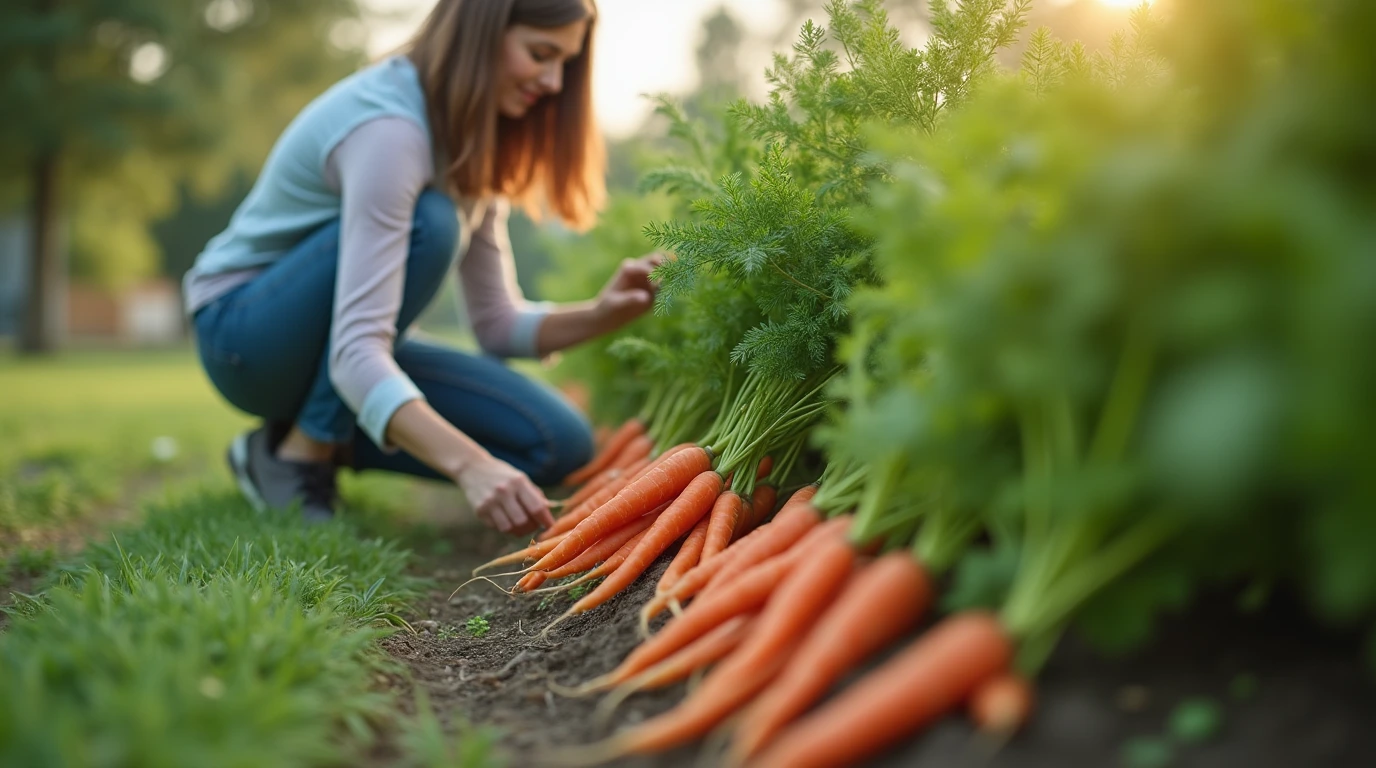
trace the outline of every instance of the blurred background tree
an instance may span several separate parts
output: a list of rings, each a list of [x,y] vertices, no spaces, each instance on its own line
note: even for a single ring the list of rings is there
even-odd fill
[[[9,0],[0,6],[0,115],[0,201],[23,208],[30,232],[25,311],[21,322],[20,349],[29,352],[50,350],[60,342],[60,296],[69,270],[91,281],[116,286],[160,271],[151,224],[177,210],[184,200],[213,204],[255,172],[281,129],[308,100],[363,63],[364,32],[357,0]],[[63,239],[70,245],[70,265],[64,256]]]

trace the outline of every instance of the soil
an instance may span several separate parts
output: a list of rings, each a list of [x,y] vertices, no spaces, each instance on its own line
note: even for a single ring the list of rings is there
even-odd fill
[[[1039,682],[1038,710],[1026,729],[1004,745],[975,734],[958,713],[869,764],[875,766],[1031,768],[1077,766],[1302,768],[1376,766],[1376,690],[1371,669],[1362,663],[1360,637],[1323,633],[1294,606],[1276,602],[1261,615],[1242,615],[1224,601],[1206,601],[1187,614],[1165,620],[1158,640],[1146,651],[1126,658],[1103,658],[1070,638],[1057,652]],[[548,682],[571,686],[612,669],[637,644],[636,615],[668,561],[662,559],[635,587],[587,615],[561,623],[544,643],[536,635],[570,604],[566,597],[512,599],[487,582],[470,583],[451,600],[450,592],[479,563],[513,547],[509,539],[475,526],[442,530],[452,553],[423,559],[420,568],[443,586],[417,605],[413,619],[420,633],[393,635],[383,645],[409,672],[391,680],[409,707],[415,685],[423,686],[447,729],[461,721],[498,728],[509,766],[538,766],[561,748],[588,744],[670,708],[684,696],[685,685],[633,696],[621,705],[611,723],[599,724],[593,716],[599,698],[564,698],[549,691]],[[1170,738],[1169,718],[1181,703],[1202,699],[1216,703],[1223,717],[1217,730],[1197,744]],[[720,763],[699,744],[664,754],[609,763],[622,767],[714,765]],[[463,630],[467,620],[484,615],[491,629],[480,638]]]

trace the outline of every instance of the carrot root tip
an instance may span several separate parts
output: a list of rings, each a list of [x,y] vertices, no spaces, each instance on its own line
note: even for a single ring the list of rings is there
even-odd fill
[[[504,593],[511,594],[508,589],[497,582],[492,577],[484,576],[475,576],[457,586],[448,599],[453,599],[458,592],[466,586],[474,582],[481,581],[488,582]],[[515,574],[497,574],[494,576],[500,576],[513,575]]]
[[[595,727],[602,728],[607,726],[617,709],[626,699],[639,690],[639,686],[624,685],[613,690],[598,704],[593,713],[593,722]]]
[[[574,610],[570,609],[549,624],[537,635],[537,639],[548,643],[549,633],[558,625],[575,615]]]

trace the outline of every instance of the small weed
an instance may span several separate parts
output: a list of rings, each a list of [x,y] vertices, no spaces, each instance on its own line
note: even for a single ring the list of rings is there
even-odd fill
[[[438,639],[447,641],[456,639],[460,636],[457,627],[450,625],[446,626],[441,626],[437,631],[436,635]]]
[[[465,625],[465,628],[469,635],[475,638],[480,638],[489,632],[491,628],[488,620],[485,615],[480,615],[469,618]]]
[[[601,583],[602,579],[598,578],[569,589],[568,596],[571,601],[575,601],[580,599],[595,588]]]

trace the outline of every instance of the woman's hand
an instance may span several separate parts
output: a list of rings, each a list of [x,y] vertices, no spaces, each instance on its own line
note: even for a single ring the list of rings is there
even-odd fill
[[[594,304],[606,325],[605,331],[615,330],[635,319],[651,308],[657,287],[650,279],[650,272],[665,260],[666,256],[661,253],[652,253],[639,258],[624,260],[611,280],[600,292]]]
[[[523,473],[501,460],[489,456],[470,464],[458,473],[456,480],[480,519],[488,526],[510,535],[525,535],[539,528],[547,528],[553,525],[549,504],[541,490]]]

